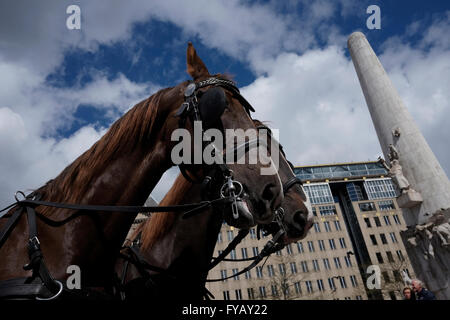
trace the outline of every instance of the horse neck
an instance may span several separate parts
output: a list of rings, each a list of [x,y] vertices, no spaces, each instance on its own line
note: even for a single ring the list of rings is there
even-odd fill
[[[222,222],[222,216],[212,208],[207,208],[201,212],[187,219],[182,219],[182,214],[178,214],[169,232],[156,241],[151,248],[143,253],[150,264],[156,265],[167,270],[178,279],[203,286],[206,279],[207,269],[212,257],[218,234],[220,230]],[[172,204],[193,203],[198,202],[202,200],[200,189],[200,185],[194,185],[185,193],[178,203]]]

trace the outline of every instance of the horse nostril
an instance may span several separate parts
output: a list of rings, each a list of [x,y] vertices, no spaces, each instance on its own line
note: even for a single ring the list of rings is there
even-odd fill
[[[271,183],[270,183],[266,185],[262,193],[262,198],[263,200],[267,200],[270,204],[275,197],[274,188],[275,190],[275,185]]]
[[[303,230],[306,224],[306,221],[305,214],[302,210],[299,210],[295,212],[293,218],[294,222],[298,224]]]

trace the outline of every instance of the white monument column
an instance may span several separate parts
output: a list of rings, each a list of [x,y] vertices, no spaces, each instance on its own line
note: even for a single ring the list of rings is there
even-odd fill
[[[366,38],[361,32],[355,32],[348,38],[348,46],[383,153],[390,169],[390,175],[397,186],[399,194],[396,201],[402,209],[408,229],[402,235],[417,276],[441,299],[450,299],[449,275],[450,269],[450,181],[408,111]]]

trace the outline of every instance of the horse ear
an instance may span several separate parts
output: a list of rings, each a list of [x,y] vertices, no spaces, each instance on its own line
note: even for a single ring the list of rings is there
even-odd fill
[[[197,55],[196,51],[191,42],[188,43],[187,54],[187,71],[192,77],[195,80],[201,77],[206,77],[210,76],[209,72],[202,60]]]

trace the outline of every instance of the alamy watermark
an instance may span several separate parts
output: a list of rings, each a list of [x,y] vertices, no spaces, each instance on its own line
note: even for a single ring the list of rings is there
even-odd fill
[[[186,164],[205,164],[209,165],[216,164],[261,164],[260,175],[272,175],[278,173],[279,163],[279,145],[277,141],[279,136],[279,130],[275,129],[271,129],[271,135],[267,134],[267,130],[259,130],[252,128],[246,130],[240,129],[225,129],[225,140],[220,130],[212,128],[203,132],[202,121],[194,121],[193,137],[188,129],[180,128],[173,131],[170,140],[178,142],[171,151],[171,160],[175,165]],[[268,152],[269,138],[270,140],[270,156]]]

